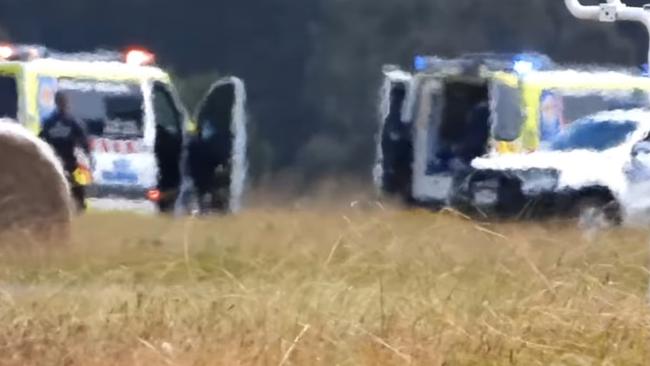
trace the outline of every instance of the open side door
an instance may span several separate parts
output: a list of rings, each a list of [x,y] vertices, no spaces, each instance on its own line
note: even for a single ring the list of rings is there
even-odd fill
[[[521,137],[525,121],[525,114],[523,96],[520,86],[516,77],[505,74],[502,75],[498,74],[491,79],[489,88],[490,96],[491,136],[493,148],[500,153],[515,152],[519,149],[514,147],[514,142]]]
[[[247,127],[245,106],[246,100],[246,91],[243,81],[235,77],[229,77],[220,80],[213,84],[199,105],[195,117],[197,127],[196,134],[190,139],[188,155],[191,175],[198,200],[200,212],[229,213],[237,212],[242,207],[242,198],[247,178]]]
[[[412,140],[412,124],[407,109],[410,99],[412,76],[405,72],[396,70],[386,73],[380,96],[380,107],[379,132],[376,140],[377,144],[375,166],[373,174],[375,185],[378,191],[389,196],[400,196],[407,200],[411,197],[413,153]]]
[[[182,173],[180,167],[182,155],[184,110],[181,109],[173,91],[168,85],[160,82],[155,82],[152,87],[152,108],[155,116],[154,151],[157,167],[157,188],[158,196],[155,200],[161,213],[171,213],[182,179]]]

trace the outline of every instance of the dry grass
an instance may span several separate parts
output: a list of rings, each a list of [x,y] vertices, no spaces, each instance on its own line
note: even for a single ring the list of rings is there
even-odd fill
[[[648,242],[645,232],[618,229],[588,239],[571,224],[479,226],[454,217],[417,212],[342,210],[256,210],[235,217],[188,221],[120,215],[91,215],[75,222],[75,243],[55,253],[30,249],[29,254],[6,247],[0,257],[0,365],[469,365],[647,365],[650,361],[650,310],[646,302]]]

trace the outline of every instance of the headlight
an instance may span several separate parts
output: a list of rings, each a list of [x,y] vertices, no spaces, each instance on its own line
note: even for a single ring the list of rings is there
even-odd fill
[[[549,169],[531,169],[527,170],[516,172],[517,177],[522,181],[522,192],[526,195],[533,195],[553,191],[557,188],[559,180],[559,173],[557,170]]]
[[[496,179],[488,179],[490,180],[480,181],[475,183],[472,187],[472,204],[479,206],[491,206],[497,203],[499,198],[498,194],[499,190],[499,181]]]

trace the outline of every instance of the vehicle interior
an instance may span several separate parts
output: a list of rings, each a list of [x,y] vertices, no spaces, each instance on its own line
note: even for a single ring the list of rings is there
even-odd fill
[[[430,116],[430,124],[435,131],[432,135],[435,139],[432,146],[434,155],[429,169],[430,173],[449,171],[454,170],[455,165],[465,166],[470,164],[472,160],[487,153],[490,128],[489,86],[487,80],[470,78],[471,79],[449,79],[444,82],[442,103],[440,117],[434,114]]]
[[[17,87],[16,80],[13,76],[9,75],[4,75],[0,74],[0,118],[9,118],[16,119],[18,115],[18,92]]]
[[[200,107],[197,118],[198,132],[190,146],[190,156],[191,172],[199,198],[199,204],[202,211],[227,212],[229,208],[231,191],[233,142],[234,136],[232,131],[233,113],[233,107],[236,101],[235,85],[231,83],[223,83],[212,88]]]
[[[181,112],[177,107],[170,91],[163,83],[155,83],[153,89],[153,102],[156,125],[155,129],[156,131],[154,150],[158,167],[158,187],[159,191],[165,193],[170,192],[178,193],[181,182],[181,177],[180,164],[183,141],[182,124],[183,126],[183,117]],[[175,200],[175,194],[168,196],[164,194],[158,202],[160,212],[170,212],[173,208]]]

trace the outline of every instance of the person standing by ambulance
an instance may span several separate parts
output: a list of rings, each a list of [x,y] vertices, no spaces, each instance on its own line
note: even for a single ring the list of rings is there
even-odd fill
[[[42,127],[39,137],[49,144],[53,149],[61,161],[65,172],[71,185],[71,193],[79,211],[82,212],[86,210],[85,195],[85,187],[74,180],[74,173],[78,166],[78,162],[74,151],[78,147],[84,151],[91,161],[91,166],[94,166],[89,140],[84,128],[72,115],[70,111],[70,106],[68,98],[62,91],[55,94],[55,102],[56,108],[54,112],[42,122]]]

